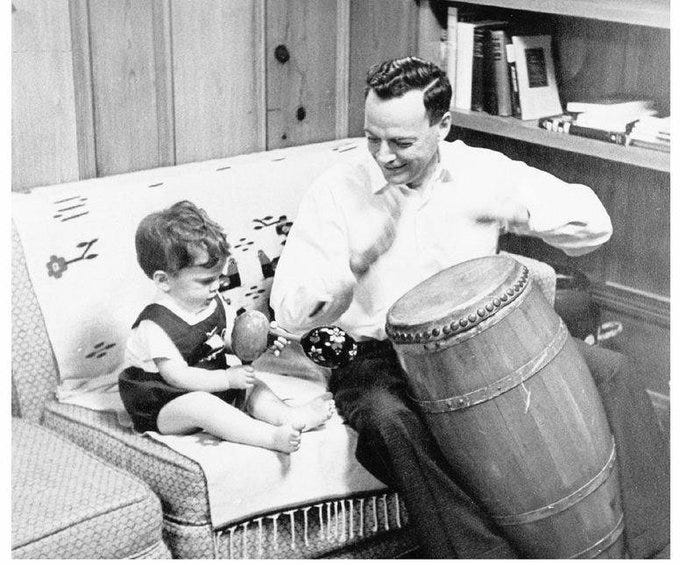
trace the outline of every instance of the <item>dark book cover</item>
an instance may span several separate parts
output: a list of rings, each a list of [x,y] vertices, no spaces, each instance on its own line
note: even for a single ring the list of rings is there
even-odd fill
[[[506,29],[493,29],[489,31],[487,55],[488,63],[487,69],[488,83],[486,88],[485,109],[488,113],[504,116],[513,116],[512,87],[510,69],[508,63],[506,45],[511,42]]]

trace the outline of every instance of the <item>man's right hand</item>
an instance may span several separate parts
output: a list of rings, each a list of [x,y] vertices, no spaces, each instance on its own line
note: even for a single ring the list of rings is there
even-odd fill
[[[400,194],[394,192],[387,193],[384,201],[386,211],[375,224],[365,225],[365,231],[360,236],[360,243],[364,245],[350,254],[350,268],[353,274],[358,278],[362,277],[377,260],[381,256],[390,249],[397,235],[397,225],[402,211]]]

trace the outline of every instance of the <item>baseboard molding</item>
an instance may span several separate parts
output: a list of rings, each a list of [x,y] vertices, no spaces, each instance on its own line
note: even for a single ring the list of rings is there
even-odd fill
[[[594,299],[605,308],[666,327],[670,327],[670,297],[650,293],[608,281],[603,283],[595,283],[592,290]]]
[[[645,389],[648,395],[654,408],[658,420],[662,428],[667,435],[670,435],[670,397],[655,391],[649,389]]]

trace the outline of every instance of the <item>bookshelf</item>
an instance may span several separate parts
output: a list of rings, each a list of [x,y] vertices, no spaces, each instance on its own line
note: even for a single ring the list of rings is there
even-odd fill
[[[605,62],[614,48],[612,37],[617,35],[620,42],[625,33],[647,48],[657,30],[670,33],[670,0],[480,0],[465,2],[451,1],[438,2],[441,8],[451,5],[463,10],[473,8],[485,9],[487,14],[495,14],[513,21],[518,13],[524,19],[544,20],[552,29],[556,43],[568,44],[572,35],[578,36],[584,28],[592,33],[590,51],[600,41],[609,46],[610,51],[604,50],[603,58]],[[622,163],[664,172],[670,172],[670,155],[664,152],[634,147],[613,146],[609,143],[548,132],[538,128],[536,120],[525,121],[452,108],[452,122],[454,126],[580,154],[595,156],[616,163]],[[580,77],[573,81],[563,79],[560,88],[563,101],[601,94],[597,89],[615,81],[616,68],[626,63],[625,58],[615,58],[611,68],[600,67],[585,78]],[[640,71],[632,71],[621,80],[623,88],[637,87],[641,91],[649,76],[634,76]],[[577,57],[569,53],[564,54],[567,67]],[[657,98],[666,85],[653,85]],[[602,25],[602,37],[594,39],[597,34],[598,25]],[[660,95],[667,99],[660,106],[669,106],[668,94]],[[660,54],[668,59],[669,55],[659,48]],[[593,59],[593,53],[578,55]]]
[[[602,308],[602,321],[621,321],[625,330],[607,346],[624,351],[646,367],[642,377],[654,398],[668,398],[670,375],[670,153],[622,145],[544,130],[534,121],[452,108],[453,131],[449,139],[459,138],[469,145],[489,148],[570,181],[592,187],[610,214],[614,230],[613,238],[599,250],[581,257],[567,257],[536,238],[507,236],[502,243],[503,249],[581,270],[593,281],[593,296]],[[457,6],[459,15],[472,11],[481,18],[506,20],[516,35],[551,34],[561,102],[606,96],[619,92],[654,100],[660,116],[670,114],[670,0],[420,0],[419,52],[422,57],[439,61],[439,40],[446,25],[446,7]]]
[[[478,0],[469,4],[542,13],[585,18],[670,29],[670,0],[506,0]]]
[[[452,125],[459,127],[570,152],[593,156],[613,162],[623,163],[664,172],[670,172],[670,159],[668,153],[635,147],[628,147],[580,137],[554,133],[538,127],[537,120],[530,120],[526,121],[511,117],[501,117],[488,114],[483,112],[459,110],[453,109],[452,114]]]

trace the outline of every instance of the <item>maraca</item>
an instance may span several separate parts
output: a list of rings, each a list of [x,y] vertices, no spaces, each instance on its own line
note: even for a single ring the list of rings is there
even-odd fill
[[[244,363],[253,361],[267,349],[267,337],[269,333],[294,341],[299,342],[304,353],[314,363],[327,368],[338,368],[351,362],[357,354],[357,346],[355,340],[339,327],[335,326],[323,326],[314,328],[301,336],[290,333],[269,322],[268,318],[262,313],[256,310],[252,310],[239,315],[235,320],[232,332],[232,347],[235,353]]]

